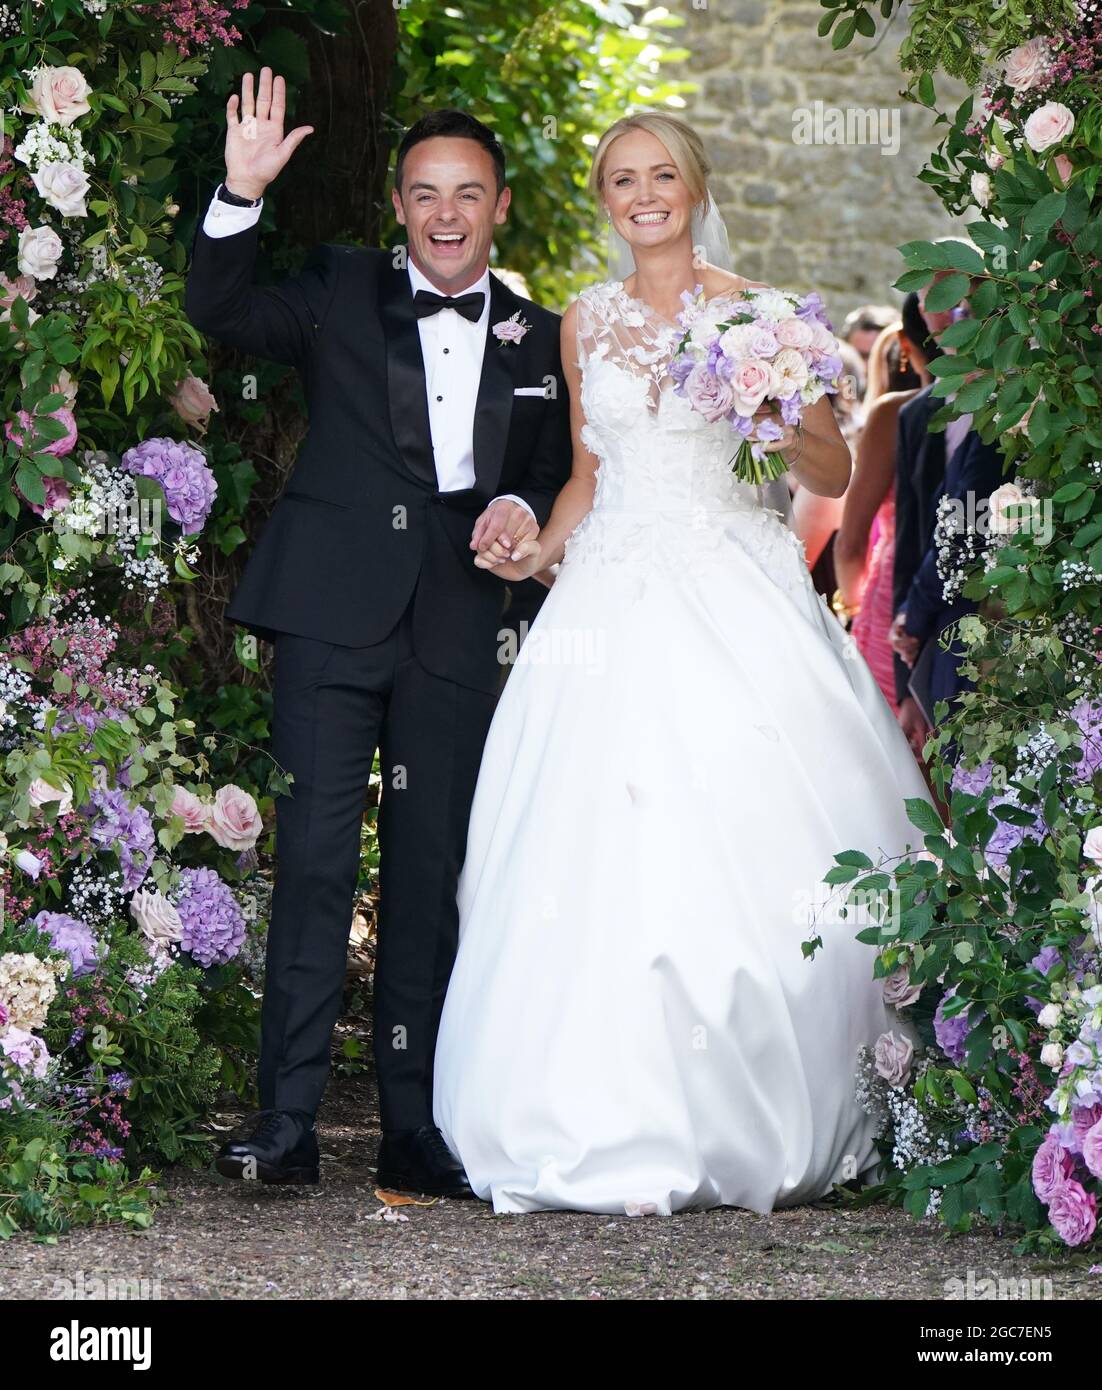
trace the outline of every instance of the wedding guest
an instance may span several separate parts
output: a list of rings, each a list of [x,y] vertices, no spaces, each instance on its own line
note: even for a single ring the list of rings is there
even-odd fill
[[[898,312],[893,306],[880,304],[864,304],[853,310],[845,319],[840,336],[842,340],[851,344],[863,359],[867,358],[880,332],[898,318]]]
[[[900,722],[916,755],[920,754],[930,728],[909,688],[911,665],[901,657],[898,644],[905,636],[902,613],[910,588],[932,536],[936,503],[944,486],[946,460],[962,442],[970,424],[970,418],[951,421],[945,430],[929,431],[929,421],[943,406],[942,398],[933,396],[931,383],[900,409],[896,453],[895,550],[893,568],[893,604],[896,614],[891,631]],[[950,270],[940,271],[919,292],[919,307],[933,342],[954,319],[954,310],[931,311],[926,308],[926,295]],[[966,237],[937,238],[938,243],[957,241],[972,247]]]
[[[844,499],[819,496],[800,486],[790,472],[788,476],[792,499],[792,524],[804,545],[806,559],[816,590],[829,600],[837,586],[833,555],[833,543],[843,516]],[[840,353],[844,366],[841,389],[829,397],[841,432],[854,456],[864,419],[863,401],[866,376],[865,364],[858,351],[848,343],[841,342]]]
[[[936,349],[921,315],[917,293],[910,293],[904,302],[901,320],[883,330],[870,355],[864,426],[858,444],[854,474],[846,494],[842,521],[834,545],[834,562],[838,583],[833,606],[840,617],[853,619],[851,633],[894,712],[898,715],[898,700],[889,631],[893,616],[892,588],[895,542],[895,484],[898,419],[901,408],[932,380],[926,362]],[[916,386],[909,388],[902,385],[906,373],[915,376]]]

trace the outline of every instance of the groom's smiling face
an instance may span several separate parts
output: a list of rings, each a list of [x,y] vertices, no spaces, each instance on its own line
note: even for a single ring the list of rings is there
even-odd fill
[[[490,153],[472,139],[437,135],[416,144],[407,152],[402,171],[402,186],[391,194],[398,221],[407,228],[410,256],[415,264],[441,292],[455,294],[478,280],[488,264],[495,226],[505,223],[511,195],[508,187],[498,192],[495,165]]]

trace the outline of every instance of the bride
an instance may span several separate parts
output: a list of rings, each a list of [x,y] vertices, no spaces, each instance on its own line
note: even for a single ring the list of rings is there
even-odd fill
[[[873,949],[855,941],[853,924],[839,919],[812,962],[800,950],[834,853],[850,847],[896,855],[916,841],[902,799],[928,795],[912,754],[868,668],[813,588],[796,536],[729,467],[736,442],[726,421],[709,424],[674,392],[666,368],[680,338],[681,292],[698,289],[717,307],[756,283],[694,258],[694,232],[709,201],[705,152],[695,131],[669,114],[645,113],[615,122],[596,147],[590,183],[634,261],[633,274],[586,290],[565,314],[561,330],[574,436],[573,470],[539,539],[488,549],[478,562],[511,581],[563,563],[504,689],[485,745],[459,889],[460,947],[445,1002],[435,1058],[435,1120],[478,1194],[501,1213],[557,1208],[628,1215],[731,1204],[759,1212],[814,1199],[878,1163],[871,1121],[853,1099],[857,1051],[893,1026],[873,974]],[[849,481],[850,455],[824,396],[775,442],[803,487],[839,497]]]

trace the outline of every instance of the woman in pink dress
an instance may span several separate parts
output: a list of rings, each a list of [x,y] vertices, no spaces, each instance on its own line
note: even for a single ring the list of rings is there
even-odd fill
[[[894,495],[896,430],[899,409],[933,379],[927,369],[931,345],[916,294],[906,296],[901,322],[884,329],[870,353],[865,421],[858,445],[854,474],[845,496],[843,516],[833,550],[841,610],[853,618],[851,633],[894,713],[898,714],[892,651],[887,637],[893,616],[892,585],[895,501]],[[909,363],[920,378],[920,386],[909,390],[894,389],[896,377]]]

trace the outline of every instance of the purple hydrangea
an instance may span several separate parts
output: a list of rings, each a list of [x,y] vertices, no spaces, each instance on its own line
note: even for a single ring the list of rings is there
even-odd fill
[[[944,1008],[947,1001],[955,996],[956,990],[954,986],[944,995],[937,1008],[934,1018],[934,1031],[937,1044],[949,1059],[958,1065],[965,1059],[966,1041],[973,1025],[967,1017],[971,1007],[949,1017],[945,1017]]]
[[[152,437],[126,451],[121,458],[122,466],[133,474],[151,477],[157,480],[164,491],[168,513],[181,527],[183,534],[192,535],[201,530],[211,509],[217,490],[217,483],[201,451],[191,445],[164,437]]]
[[[123,790],[96,790],[92,793],[86,813],[90,810],[97,813],[89,828],[90,839],[100,848],[115,850],[124,876],[124,886],[129,891],[141,886],[150,864],[155,843],[155,833],[150,812],[143,806],[131,807]]]
[[[1012,787],[999,799],[992,798],[986,809],[996,819],[996,826],[984,849],[984,855],[988,862],[998,867],[1004,867],[1010,854],[1027,838],[1039,842],[1047,832],[1043,819],[1039,815],[1032,826],[1019,826],[999,819],[997,812],[1003,806],[1018,806],[1017,793]],[[951,781],[952,790],[979,797],[992,785],[993,763],[989,760],[970,770],[958,764],[954,769]]]
[[[228,962],[236,956],[244,939],[246,928],[245,918],[231,890],[213,869],[205,868],[189,868],[182,871],[174,901],[183,927],[179,946],[204,967]]]
[[[63,913],[53,913],[43,909],[32,920],[40,931],[48,933],[52,948],[65,954],[70,959],[74,977],[88,974],[95,970],[99,957],[99,942],[91,928],[83,922]]]
[[[1076,764],[1078,780],[1082,783],[1089,783],[1102,767],[1102,704],[1083,699],[1071,708],[1070,715],[1075,721],[1082,735],[1081,752]]]

